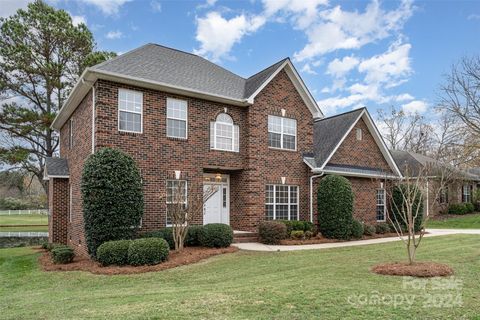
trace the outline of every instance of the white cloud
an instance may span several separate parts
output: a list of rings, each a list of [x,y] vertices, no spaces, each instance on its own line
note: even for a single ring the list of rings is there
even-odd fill
[[[398,42],[393,43],[386,52],[372,57],[361,62],[358,68],[359,72],[366,73],[365,82],[370,83],[385,83],[391,87],[396,86],[400,79],[410,75],[412,71],[410,65],[409,52],[411,48],[411,44],[402,44]]]
[[[233,45],[241,41],[244,36],[254,32],[264,25],[266,21],[263,16],[248,16],[241,14],[229,19],[223,18],[219,12],[212,11],[202,18],[197,18],[197,23],[196,40],[200,42],[200,48],[194,50],[195,53],[209,58],[214,61],[218,61],[222,58],[228,57]]]
[[[396,10],[386,11],[381,8],[378,1],[374,0],[368,4],[364,13],[343,11],[339,5],[331,9],[319,12],[318,22],[314,23],[309,27],[305,28],[308,41],[307,45],[301,50],[295,53],[294,57],[296,61],[301,61],[315,57],[330,52],[341,49],[358,49],[367,44],[388,37],[392,32],[400,29],[413,12],[413,8],[410,0],[403,0],[401,5]]]
[[[15,14],[18,9],[25,9],[30,1],[28,0],[1,0],[0,4],[0,17],[6,18],[7,17],[11,15]]]
[[[312,69],[309,63],[307,63],[302,67],[301,72],[302,72],[314,75],[318,74],[317,73],[316,71]]]
[[[407,93],[403,93],[405,94],[396,95],[394,98],[395,101],[398,102],[403,102],[413,100],[414,98],[413,96]]]
[[[82,23],[86,25],[87,24],[87,20],[86,20],[85,16],[80,16],[74,15],[70,13],[72,20],[72,24],[75,26],[77,26]]]
[[[329,74],[337,78],[343,77],[347,73],[354,68],[359,64],[359,59],[353,56],[347,56],[340,60],[337,58],[330,62],[327,68],[327,74]]]
[[[428,104],[424,101],[420,100],[415,100],[403,105],[402,104],[402,109],[407,113],[421,113],[425,112],[428,108]]]
[[[150,8],[151,6],[152,11],[158,13],[162,11],[162,7],[160,2],[156,0],[152,0],[150,3]]]
[[[290,18],[296,28],[303,29],[311,25],[318,17],[318,7],[321,5],[327,5],[329,0],[262,0],[266,16],[270,17],[278,14],[283,16],[279,18]]]
[[[117,30],[118,31],[109,31],[105,36],[106,38],[111,39],[118,39],[122,38],[123,34],[122,32]]]
[[[123,5],[132,0],[78,0],[80,1],[87,4],[95,6],[101,10],[104,14],[109,15],[113,15],[118,14],[119,10]]]

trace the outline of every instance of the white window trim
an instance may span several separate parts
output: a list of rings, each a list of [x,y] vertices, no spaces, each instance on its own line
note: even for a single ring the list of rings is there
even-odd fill
[[[214,121],[213,130],[213,137],[214,141],[213,146],[211,149],[214,150],[232,152],[240,152],[236,150],[235,149],[235,139],[237,138],[235,134],[235,129],[236,125],[234,124],[233,119],[230,115],[226,114],[232,119],[232,123],[230,123],[222,121]],[[221,148],[217,147],[217,124],[227,125],[231,127],[232,132],[232,136],[231,137],[218,135],[218,137],[222,138],[231,139],[231,149],[229,149]],[[240,140],[238,143],[240,144]]]
[[[120,88],[118,89],[117,98],[117,113],[118,131],[122,132],[126,132],[139,134],[143,134],[143,92]],[[140,94],[141,96],[141,110],[140,112],[132,111],[120,110],[120,91],[123,91],[132,92],[136,94]],[[136,114],[140,114],[140,131],[128,130],[120,129],[120,113],[123,112]]]
[[[189,101],[180,99],[172,98],[167,97],[166,102],[166,120],[170,119],[180,121],[184,121],[185,123],[185,137],[181,137],[169,135],[168,132],[168,121],[166,121],[166,136],[170,138],[181,139],[187,140],[188,138],[188,102]],[[168,114],[168,102],[169,100],[173,100],[178,101],[185,102],[186,106],[186,119],[183,119],[175,117],[169,117]]]
[[[174,179],[167,179],[165,183],[165,188],[166,186],[165,193],[167,196],[167,186],[169,181],[173,181],[184,182],[186,190],[185,191],[186,195],[184,204],[187,205],[188,205],[188,181],[183,179],[178,180]],[[173,203],[168,201],[168,197],[166,197],[166,201],[165,214],[166,212],[165,219],[165,226],[167,227],[171,227],[174,225],[170,223],[168,223],[168,204],[172,204]]]
[[[281,135],[280,140],[281,147],[279,148],[277,147],[267,146],[271,149],[281,150],[288,151],[293,151],[293,152],[297,151],[297,132],[298,134],[297,126],[298,124],[296,119],[278,116],[270,115],[268,115],[268,118],[270,117],[276,117],[281,119],[281,132],[271,131],[268,127],[268,119],[267,120],[267,129],[268,133],[272,133],[279,134]],[[284,119],[294,120],[295,122],[295,136],[294,134],[295,142],[295,148],[293,149],[288,149],[283,147],[283,143],[284,141],[283,136],[284,136],[283,130],[284,124]],[[289,134],[285,134],[285,135],[290,136],[292,136]]]
[[[363,139],[363,132],[361,128],[356,128],[356,140],[358,141],[362,141]]]
[[[281,205],[288,205],[288,220],[292,222],[291,215],[291,205],[296,205],[297,207],[297,219],[292,221],[298,221],[300,220],[299,213],[300,208],[299,207],[299,186],[297,185],[288,185],[270,184],[265,185],[268,186],[272,186],[274,187],[273,192],[273,203],[267,203],[265,200],[265,205],[273,205],[273,219],[271,220],[277,220],[276,215],[276,204],[277,206],[276,197],[276,188],[279,186],[284,186],[288,187],[288,202],[286,203],[278,203]],[[290,191],[291,187],[296,187],[297,189],[297,198],[296,196],[297,201],[296,203],[292,203],[290,198],[291,198],[290,194],[291,195]]]
[[[378,202],[377,198],[378,196],[378,191],[383,191],[383,203],[384,201],[383,208],[383,213],[384,219],[377,219],[377,215],[376,217],[376,221],[379,222],[386,222],[387,211],[386,198],[386,189],[382,188],[376,190],[375,200],[376,202],[376,209],[377,209],[379,205],[378,206]],[[377,212],[376,210],[375,213]]]
[[[471,202],[471,189],[470,185],[466,184],[465,183],[462,187],[462,201],[463,203],[467,203]],[[467,200],[467,195],[468,197],[468,201],[463,201],[466,200]]]

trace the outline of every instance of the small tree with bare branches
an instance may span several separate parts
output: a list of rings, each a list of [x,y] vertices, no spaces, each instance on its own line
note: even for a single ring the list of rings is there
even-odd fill
[[[187,235],[189,226],[191,225],[194,218],[196,216],[202,215],[204,203],[214,194],[218,191],[218,187],[213,186],[205,188],[203,188],[203,193],[197,191],[203,187],[195,184],[190,185],[186,180],[170,180],[167,185],[167,216],[170,220],[172,227],[173,238],[175,245],[175,250],[179,251],[183,250],[185,243],[185,239]]]

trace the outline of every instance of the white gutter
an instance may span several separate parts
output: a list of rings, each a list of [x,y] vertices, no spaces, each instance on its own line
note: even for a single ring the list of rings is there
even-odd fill
[[[313,179],[316,178],[320,177],[324,175],[323,171],[321,174],[311,176],[310,179],[310,222],[314,223],[313,222]]]

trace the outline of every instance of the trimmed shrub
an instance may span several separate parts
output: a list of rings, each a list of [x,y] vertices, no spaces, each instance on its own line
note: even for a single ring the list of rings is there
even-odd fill
[[[48,250],[49,246],[49,242],[48,241],[44,241],[43,243],[42,241],[41,248],[47,250]]]
[[[305,235],[304,236],[304,231],[300,230],[295,230],[291,232],[291,238],[294,239],[299,240],[304,239]]]
[[[203,229],[203,225],[191,225],[193,226],[189,226],[185,240],[185,245],[188,246],[200,246],[200,238],[199,240],[200,234]]]
[[[467,213],[467,208],[465,204],[463,203],[452,203],[454,204],[450,204],[448,208],[448,213],[451,214],[458,215],[462,215]]]
[[[229,247],[233,241],[233,232],[232,228],[228,225],[219,223],[215,223],[211,224],[203,225],[203,228],[199,231],[198,235],[198,239],[200,244],[205,247],[213,247],[217,248],[224,247]]]
[[[352,191],[350,182],[346,178],[339,176],[331,175],[321,179],[318,188],[318,210],[319,230],[323,236],[328,238],[347,239],[350,237],[353,218],[353,207],[354,195]]]
[[[378,234],[385,234],[391,232],[391,226],[387,223],[383,222],[385,223],[379,223],[375,225],[375,232]]]
[[[282,240],[287,239],[287,228],[285,224],[280,222],[274,221],[262,221],[259,226],[259,237],[261,242],[267,244],[278,244]]]
[[[305,239],[311,239],[314,235],[315,234],[311,231],[305,231]]]
[[[128,253],[129,247],[132,241],[133,240],[118,240],[116,241],[109,241],[104,243],[97,248],[97,261],[101,263],[103,266],[112,265],[116,265],[120,266],[128,264]]]
[[[473,203],[467,202],[469,203],[465,203],[466,212],[469,213],[473,213],[475,210],[475,205],[474,207]]]
[[[154,265],[167,260],[169,253],[169,246],[167,242],[163,239],[159,238],[144,238],[142,239],[132,240],[128,249],[128,263],[133,266],[146,265]]]
[[[56,264],[66,264],[72,262],[74,257],[74,253],[73,249],[65,245],[57,245],[56,247],[51,250],[53,262]]]
[[[86,158],[81,181],[81,187],[83,202],[84,224],[86,241],[88,252],[92,258],[96,258],[96,250],[102,243],[113,240],[131,239],[135,235],[143,213],[144,204],[142,183],[140,174],[134,160],[128,155],[118,150],[109,148],[104,148]]]
[[[48,241],[45,245],[45,249],[51,252],[54,248],[59,247],[65,247],[66,245],[55,243],[48,243]],[[43,249],[43,244],[42,247]]]
[[[391,211],[393,215],[392,220],[396,222],[397,221],[406,228],[406,224],[402,217],[402,212],[404,209],[406,213],[406,205],[404,202],[404,197],[403,195],[407,193],[407,185],[400,185],[393,188],[392,196],[392,200]],[[415,198],[413,202],[412,211],[413,214],[416,214],[418,208],[418,215],[414,223],[414,231],[416,232],[420,231],[423,220],[423,196],[421,191],[418,191]],[[410,187],[412,191],[409,191],[413,194],[414,187]]]
[[[287,229],[287,234],[289,235],[294,231],[305,231],[303,232],[309,231],[313,232],[314,230],[314,224],[308,221],[292,220],[275,220],[275,221],[284,223],[286,225]]]
[[[358,239],[362,237],[364,233],[364,228],[363,223],[355,219],[354,219],[351,226],[351,237],[355,239]]]
[[[364,235],[371,236],[372,236],[376,233],[376,229],[374,225],[366,224],[363,225],[364,229]]]

